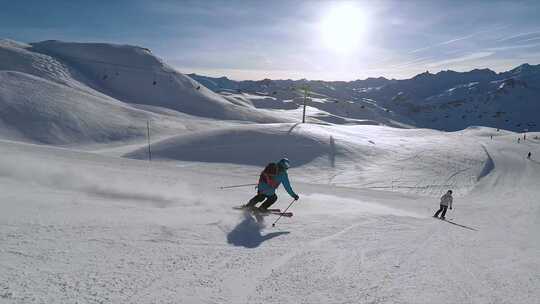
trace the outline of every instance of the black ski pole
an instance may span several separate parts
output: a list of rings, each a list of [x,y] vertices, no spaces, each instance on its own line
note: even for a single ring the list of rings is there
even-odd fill
[[[292,201],[286,209],[282,212],[281,212],[280,216],[276,219],[272,225],[272,227],[275,227],[275,225],[280,219],[283,215],[283,213],[287,212],[287,211],[292,205],[296,200],[297,199],[293,199]]]
[[[226,189],[240,187],[253,186],[258,184],[256,183],[252,183],[250,184],[235,185],[229,186],[222,186],[218,188],[220,189]]]

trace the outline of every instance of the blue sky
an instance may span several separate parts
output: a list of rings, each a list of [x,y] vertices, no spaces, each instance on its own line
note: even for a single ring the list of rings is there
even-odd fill
[[[510,69],[525,62],[536,64],[540,63],[540,1],[412,1],[219,1],[144,1],[140,0],[92,1],[7,1],[1,0],[0,21],[0,37],[26,42],[54,39],[59,40],[105,42],[140,45],[148,48],[184,73],[194,72],[214,76],[227,76],[234,79],[290,78],[297,79],[350,80],[370,77],[407,78],[428,70],[432,72],[449,69],[463,71],[478,68],[490,68],[498,72]]]

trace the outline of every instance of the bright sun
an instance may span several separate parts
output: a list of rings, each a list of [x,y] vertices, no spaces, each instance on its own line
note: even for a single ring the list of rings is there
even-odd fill
[[[358,7],[353,4],[342,4],[331,9],[321,22],[320,27],[323,41],[327,47],[336,51],[343,53],[348,53],[357,49],[361,41],[363,40],[367,25],[366,14]]]

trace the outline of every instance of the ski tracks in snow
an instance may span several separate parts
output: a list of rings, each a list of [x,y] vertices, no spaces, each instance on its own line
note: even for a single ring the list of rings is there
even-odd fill
[[[236,295],[234,303],[253,303],[255,297],[259,296],[262,291],[261,286],[266,285],[271,281],[276,279],[272,277],[281,269],[285,269],[288,264],[292,264],[293,260],[299,257],[324,248],[324,244],[333,240],[339,239],[351,231],[361,226],[371,223],[375,219],[365,218],[358,222],[348,225],[344,228],[332,233],[312,240],[302,244],[290,244],[282,247],[290,247],[294,248],[282,254],[278,257],[266,257],[265,260],[272,260],[266,264],[262,264],[262,268],[253,276],[246,276],[244,281],[239,284],[237,282],[228,287],[234,289],[231,294]],[[339,262],[343,261],[344,255],[339,250],[338,255],[335,260]],[[337,263],[336,269],[341,269],[348,266]],[[304,265],[308,267],[313,266],[318,267],[321,265]],[[361,255],[365,255],[362,250]],[[297,274],[301,271],[295,271]]]
[[[471,269],[471,265],[470,258],[466,256],[465,252],[461,253],[458,252],[460,242],[456,238],[456,234],[461,233],[456,230],[454,231],[448,231],[448,242],[446,245],[447,249],[446,252],[448,259],[451,262],[452,270],[461,274],[456,277],[461,278],[465,276],[469,276],[471,280],[456,280],[456,283],[468,299],[468,303],[484,303],[486,300],[490,303],[496,303],[489,295],[495,295],[495,292],[493,288],[478,277]],[[475,282],[473,286],[470,285],[471,282]]]
[[[416,276],[416,271],[423,271],[431,265],[421,262],[432,259],[426,252],[432,253],[427,248],[435,242],[439,223],[426,224],[425,218],[415,222],[406,217],[387,215],[370,215],[356,218],[340,229],[326,233],[335,226],[325,227],[323,231],[313,231],[312,234],[325,234],[306,242],[279,245],[278,254],[269,255],[265,257],[260,269],[248,273],[241,282],[235,282],[229,286],[235,303],[286,303],[290,302],[283,294],[296,293],[295,299],[300,298],[308,302],[313,301],[324,304],[325,299],[338,302],[361,301],[377,303],[389,301],[389,296],[395,300],[400,299],[401,293],[394,290],[400,288],[396,281],[400,282]],[[421,285],[433,287],[429,276],[417,278],[422,280]],[[394,231],[391,240],[380,235],[389,231]],[[342,290],[339,297],[335,297],[336,290]],[[287,247],[294,247],[287,251],[282,249]],[[325,298],[333,292],[333,298]],[[323,221],[316,225],[326,225]],[[308,232],[298,234],[311,235]],[[312,223],[306,227],[314,227]],[[414,301],[418,301],[413,293]]]

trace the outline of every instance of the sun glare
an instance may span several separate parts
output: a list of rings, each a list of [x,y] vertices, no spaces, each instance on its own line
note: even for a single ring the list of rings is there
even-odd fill
[[[351,4],[342,4],[331,9],[321,22],[320,27],[323,43],[329,48],[339,52],[346,53],[351,52],[357,49],[362,41],[368,24],[366,14],[358,6]]]

